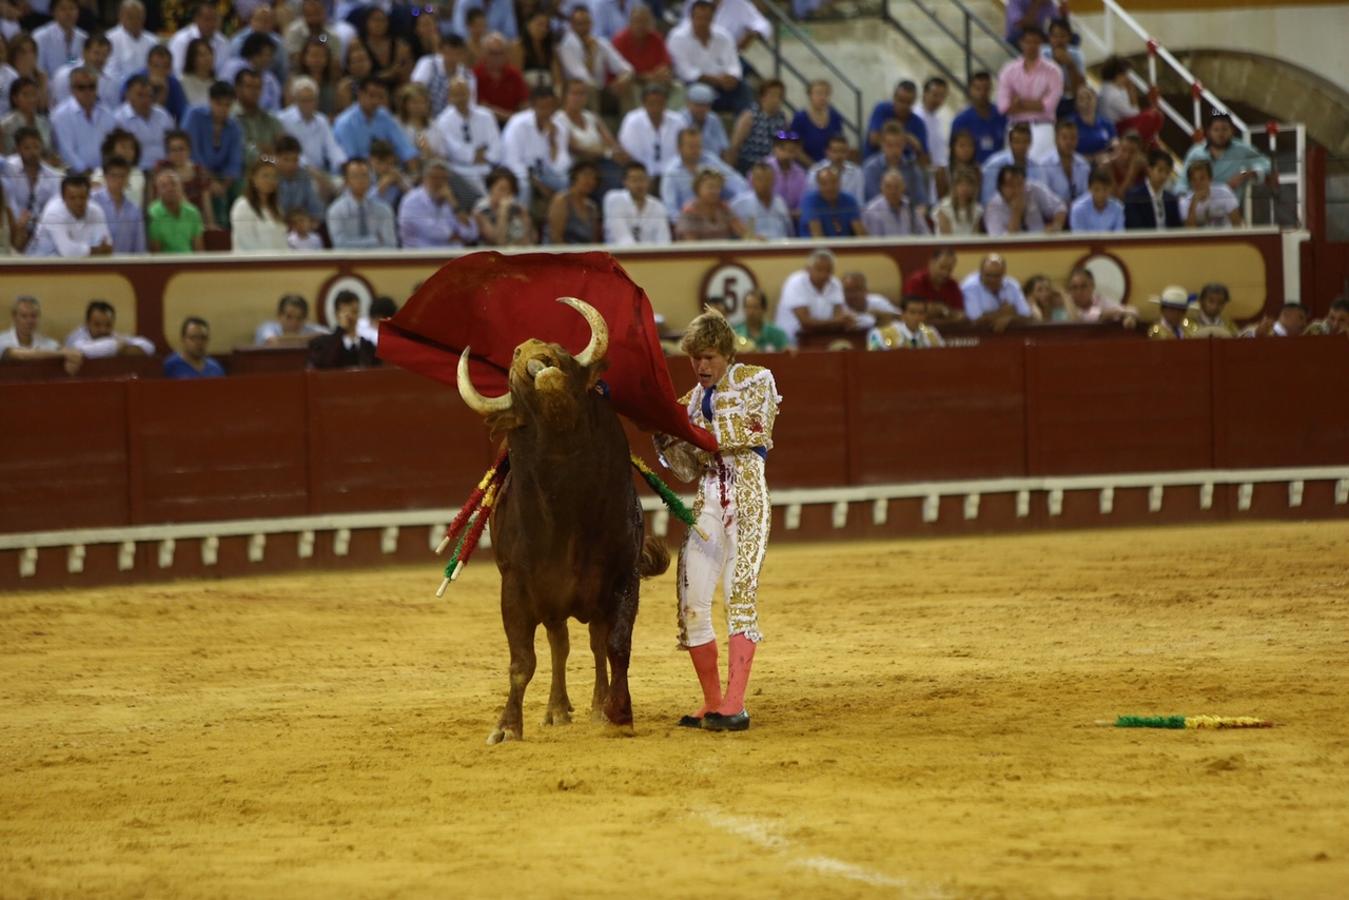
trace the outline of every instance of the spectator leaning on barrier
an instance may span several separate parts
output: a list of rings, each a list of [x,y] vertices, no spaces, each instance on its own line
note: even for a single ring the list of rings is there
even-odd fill
[[[926,313],[929,317],[938,320],[951,320],[963,318],[964,303],[962,289],[954,279],[953,274],[957,259],[956,251],[949,247],[939,247],[934,250],[928,266],[913,273],[904,281],[902,296],[924,297],[929,303]]]
[[[334,249],[392,249],[398,246],[394,212],[386,203],[370,192],[372,180],[369,161],[361,158],[347,160],[343,167],[344,190],[328,208],[326,216],[329,237]]]
[[[750,352],[782,352],[792,348],[792,342],[784,330],[767,321],[768,300],[763,291],[757,288],[750,288],[742,300],[744,316],[743,322],[732,327],[738,338],[738,349]]]
[[[1067,210],[1062,201],[1041,184],[1027,179],[1025,170],[1015,165],[1007,165],[1000,170],[997,183],[998,193],[990,202],[984,212],[985,229],[990,236],[1000,236],[1005,234],[1055,232],[1063,231],[1067,216]]]
[[[978,271],[971,274],[961,283],[965,316],[973,323],[1000,332],[1014,324],[1029,324],[1034,321],[1032,311],[1015,279],[1007,276],[1005,260],[997,254],[989,254],[982,261]]]
[[[1241,332],[1240,337],[1296,337],[1302,335],[1307,327],[1307,313],[1305,307],[1295,301],[1284,302],[1277,317],[1264,316],[1259,323],[1249,326]]]
[[[153,343],[144,337],[119,334],[115,331],[116,313],[115,308],[105,300],[96,299],[89,302],[86,309],[85,324],[76,329],[65,339],[64,346],[79,351],[85,358],[103,358],[117,356],[154,356],[155,350]]]
[[[31,256],[75,258],[109,255],[113,249],[105,217],[101,208],[89,202],[90,184],[86,175],[68,175],[61,182],[60,195],[52,198],[42,211],[27,253]]]
[[[851,327],[855,330],[867,330],[899,314],[899,310],[892,302],[882,295],[870,292],[866,275],[860,272],[851,272],[843,275],[841,279],[845,305],[853,317],[853,323]]]
[[[747,225],[747,238],[770,240],[786,239],[793,236],[794,228],[791,214],[785,201],[775,191],[775,171],[768,163],[760,161],[749,170],[750,190],[736,197],[731,206],[732,211]]]
[[[331,333],[320,335],[309,340],[308,364],[311,368],[322,369],[361,368],[375,367],[379,365],[375,344],[359,335],[358,328],[360,313],[360,299],[353,291],[341,291],[334,300],[334,308],[337,324]],[[444,188],[448,191],[448,179]]]
[[[1187,312],[1187,318],[1194,325],[1194,337],[1206,337],[1229,338],[1237,336],[1238,330],[1233,322],[1225,313],[1225,308],[1230,300],[1230,293],[1225,284],[1214,282],[1203,285],[1198,296]]]
[[[1207,159],[1197,158],[1187,163],[1186,174],[1190,191],[1179,198],[1179,212],[1186,227],[1232,228],[1243,223],[1239,202],[1235,193],[1224,183],[1214,182],[1211,163]]]
[[[11,308],[12,325],[6,332],[0,332],[0,359],[10,360],[63,359],[66,373],[72,375],[77,373],[83,361],[82,353],[73,348],[63,348],[56,340],[41,334],[39,328],[41,309],[39,301],[33,296],[21,295],[15,298]]]
[[[1153,150],[1148,152],[1146,178],[1144,184],[1128,192],[1124,197],[1126,228],[1130,230],[1175,228],[1184,226],[1177,198],[1167,187],[1173,175],[1174,164],[1170,155],[1164,150]]]
[[[1095,278],[1090,269],[1080,266],[1073,269],[1069,276],[1067,284],[1069,302],[1067,306],[1068,317],[1070,321],[1089,323],[1123,322],[1127,328],[1134,328],[1134,320],[1130,312],[1117,301],[1103,296],[1097,292]]]
[[[635,160],[627,165],[625,170],[624,187],[605,193],[603,207],[603,222],[605,243],[616,246],[639,244],[665,245],[671,242],[670,216],[662,201],[648,195],[650,178],[642,163]]]
[[[181,349],[165,359],[163,367],[164,377],[172,379],[188,379],[222,377],[226,374],[219,362],[207,355],[210,335],[209,323],[199,316],[189,316],[183,322],[180,329]]]
[[[1007,131],[1007,117],[992,103],[992,76],[987,72],[976,72],[971,78],[967,89],[971,105],[958,113],[952,123],[951,129],[952,141],[958,132],[967,131],[974,137],[976,160],[982,166],[989,157],[1003,149]]]
[[[791,342],[796,343],[799,333],[814,330],[839,331],[853,327],[855,323],[853,315],[846,306],[842,284],[834,274],[837,259],[831,251],[822,248],[812,251],[806,267],[789,275],[782,286],[775,322]]]
[[[203,220],[199,209],[184,198],[180,176],[172,168],[159,171],[155,176],[155,192],[158,198],[150,204],[147,213],[147,241],[149,251],[153,253],[182,253],[201,252],[204,248],[203,238],[204,230]]]
[[[309,305],[305,298],[297,294],[286,294],[281,297],[278,303],[276,319],[262,323],[255,331],[254,342],[257,346],[280,347],[306,346],[314,336],[328,334],[327,330],[315,323],[308,321]]]
[[[1106,168],[1096,168],[1088,178],[1088,192],[1072,204],[1069,217],[1069,224],[1072,231],[1082,233],[1123,231],[1125,227],[1124,205],[1112,196],[1114,185],[1112,173]]]
[[[1306,329],[1304,333],[1308,335],[1335,336],[1345,337],[1349,335],[1349,297],[1339,297],[1332,302],[1328,314],[1324,319],[1311,323]]]

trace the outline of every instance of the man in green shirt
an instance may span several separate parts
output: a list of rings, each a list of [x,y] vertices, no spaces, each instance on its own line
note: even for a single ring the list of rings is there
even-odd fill
[[[155,176],[155,187],[158,198],[149,207],[147,213],[147,244],[151,253],[186,253],[202,251],[204,226],[200,212],[194,205],[184,199],[181,181],[177,172],[167,168]]]
[[[790,340],[783,330],[765,320],[767,301],[762,291],[756,288],[746,293],[744,300],[745,321],[741,324],[735,325],[734,330],[739,338],[737,349],[746,351],[763,352],[779,352],[788,350],[791,346]]]

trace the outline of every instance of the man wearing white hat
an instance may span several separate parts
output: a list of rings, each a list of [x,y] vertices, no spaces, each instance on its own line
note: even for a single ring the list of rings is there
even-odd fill
[[[1147,338],[1165,340],[1189,338],[1193,336],[1193,328],[1186,315],[1189,305],[1189,295],[1185,288],[1173,285],[1165,288],[1159,297],[1153,297],[1150,301],[1160,305],[1161,319],[1149,329]]]
[[[689,87],[686,94],[686,108],[681,116],[685,126],[699,129],[703,136],[703,150],[732,163],[732,159],[726,159],[730,142],[720,117],[712,112],[712,107],[716,99],[716,92],[708,84],[696,83]]]

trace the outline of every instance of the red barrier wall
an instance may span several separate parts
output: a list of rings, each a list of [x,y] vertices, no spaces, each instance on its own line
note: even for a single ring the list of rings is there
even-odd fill
[[[804,354],[746,358],[772,367],[784,399],[767,470],[773,489],[1140,471],[1349,465],[1349,405],[1339,400],[1340,386],[1349,382],[1349,352],[1341,338],[1180,342],[1005,343],[932,352]],[[194,383],[145,380],[54,382],[0,385],[10,429],[0,445],[0,533],[453,506],[460,503],[492,459],[493,448],[481,423],[449,388],[398,370],[247,375]],[[933,533],[1102,523],[1096,497],[1068,492],[1061,516],[1046,520],[1042,496],[1027,517],[1017,518],[1012,495],[987,495],[976,521],[963,518],[960,497],[945,497]],[[890,525],[850,519],[847,530],[832,530],[829,507],[804,507],[798,536],[884,536],[911,532],[921,500],[892,500]],[[294,536],[269,538],[264,570],[379,560],[377,533],[354,533],[349,557],[336,558],[325,543],[308,559],[297,559]],[[1256,485],[1250,515],[1345,515],[1329,483],[1307,482],[1303,505],[1290,509],[1286,485]],[[1236,487],[1219,485],[1210,509],[1200,510],[1195,486],[1166,489],[1164,521],[1219,520],[1236,508]],[[1110,523],[1150,522],[1146,488],[1118,490]],[[115,546],[90,546],[83,581],[135,579],[115,569]],[[69,583],[60,549],[44,550],[33,585]],[[196,540],[187,542],[161,577],[203,572]],[[407,528],[398,540],[403,559],[426,554],[426,532]],[[0,551],[0,586],[18,586],[17,551]],[[219,568],[244,557],[243,538],[221,539]],[[653,463],[649,439],[629,425],[632,448]],[[671,360],[673,382],[682,388],[692,381],[684,360]],[[153,570],[147,545],[139,546],[137,571]]]

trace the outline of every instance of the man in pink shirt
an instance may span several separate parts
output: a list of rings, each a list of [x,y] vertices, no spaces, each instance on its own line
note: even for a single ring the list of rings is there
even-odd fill
[[[1052,61],[1042,59],[1041,51],[1045,38],[1043,32],[1033,24],[1023,30],[1020,40],[1022,57],[1008,62],[999,72],[998,81],[997,104],[998,110],[1007,116],[1010,123],[1028,122],[1032,129],[1031,158],[1037,159],[1049,154],[1054,149],[1054,132],[1055,112],[1063,90],[1062,70]]]

